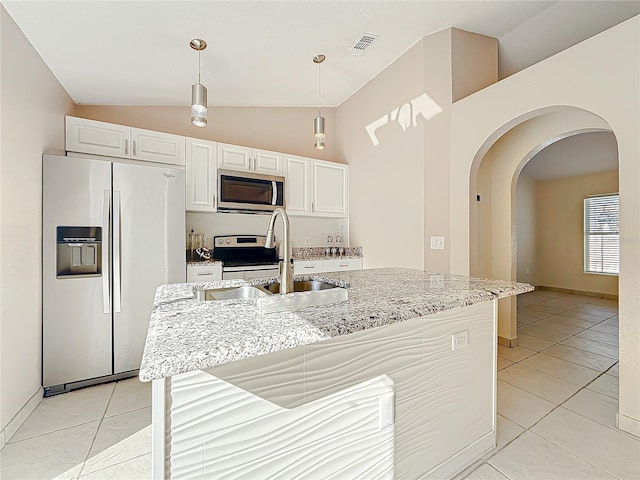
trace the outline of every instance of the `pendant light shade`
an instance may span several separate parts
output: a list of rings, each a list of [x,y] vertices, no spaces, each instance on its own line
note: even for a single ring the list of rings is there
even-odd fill
[[[325,119],[321,115],[321,75],[320,64],[326,59],[325,55],[320,54],[313,57],[313,62],[318,65],[318,116],[314,120],[314,147],[318,150],[323,150],[325,147]]]
[[[198,51],[198,82],[192,85],[191,94],[191,122],[194,126],[201,127],[206,127],[207,123],[207,90],[205,86],[200,83],[200,52],[205,49],[207,45],[206,41],[199,39],[193,39],[190,43],[191,48]]]
[[[192,84],[191,107],[191,122],[194,126],[201,127],[206,127],[207,123],[207,89],[200,83]]]
[[[314,119],[314,147],[318,150],[323,150],[325,147],[325,118],[319,115]]]

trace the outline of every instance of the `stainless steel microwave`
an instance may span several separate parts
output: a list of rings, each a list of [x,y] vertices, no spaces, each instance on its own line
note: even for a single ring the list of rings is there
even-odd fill
[[[217,209],[221,212],[256,213],[270,213],[277,207],[285,208],[284,194],[285,190],[284,185],[285,181],[284,177],[246,172],[219,169],[218,174],[218,200]]]

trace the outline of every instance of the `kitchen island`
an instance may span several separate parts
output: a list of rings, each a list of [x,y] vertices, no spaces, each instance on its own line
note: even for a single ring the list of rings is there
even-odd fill
[[[268,283],[269,279],[235,280],[198,284],[177,284],[158,287],[139,376],[142,381],[153,381],[153,478],[408,478],[453,476],[495,446],[496,372],[496,299],[533,290],[530,285],[397,268],[388,268],[306,276],[347,288],[348,301],[289,312],[261,313],[256,299],[198,301],[193,290]]]

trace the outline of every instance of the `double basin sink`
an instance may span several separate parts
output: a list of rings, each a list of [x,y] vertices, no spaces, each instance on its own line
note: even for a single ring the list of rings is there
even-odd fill
[[[317,306],[346,301],[348,297],[347,290],[327,282],[308,280],[310,281],[294,281],[294,292],[280,296],[280,283],[274,283],[258,286],[243,286],[201,290],[194,290],[195,297],[201,301],[211,301],[257,299],[258,307],[263,313],[270,313],[284,311],[292,311],[311,306]]]

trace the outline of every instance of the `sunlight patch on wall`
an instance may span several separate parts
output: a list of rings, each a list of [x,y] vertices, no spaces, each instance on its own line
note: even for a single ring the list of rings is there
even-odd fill
[[[367,125],[365,128],[374,146],[378,146],[380,142],[375,133],[376,130],[392,122],[398,122],[404,132],[409,128],[413,127],[417,127],[417,116],[422,115],[425,120],[429,120],[443,111],[442,107],[429,96],[425,92],[423,94],[396,108]]]

